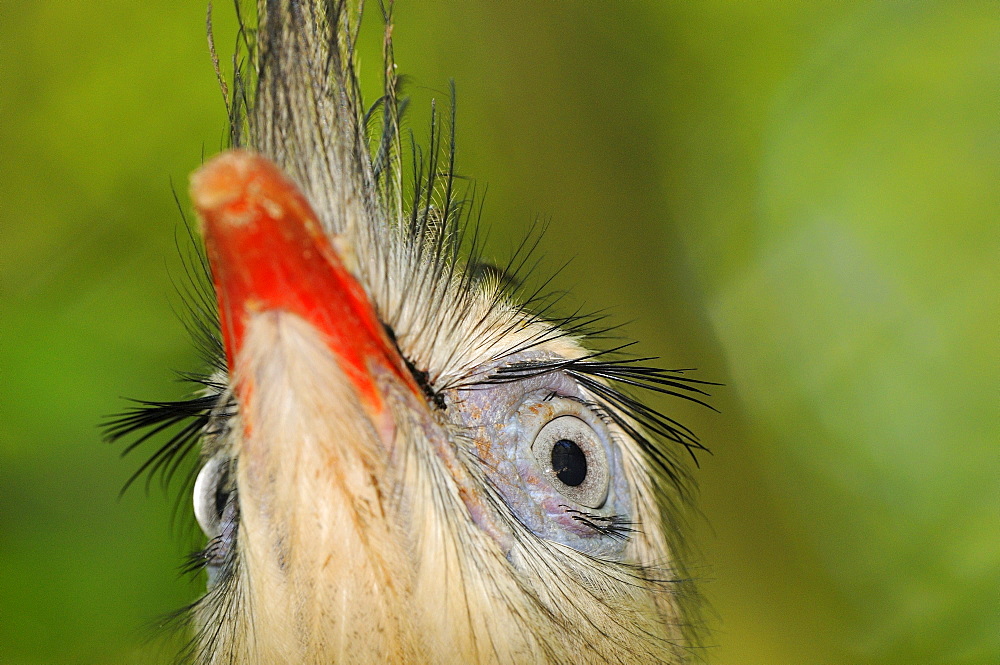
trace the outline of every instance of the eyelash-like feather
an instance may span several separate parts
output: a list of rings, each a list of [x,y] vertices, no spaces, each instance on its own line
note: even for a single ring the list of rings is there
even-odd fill
[[[157,448],[145,462],[131,475],[122,488],[122,494],[145,473],[147,492],[157,476],[164,488],[169,486],[174,475],[186,457],[194,451],[218,404],[218,395],[212,394],[173,401],[151,401],[135,400],[137,407],[112,417],[104,426],[105,439],[112,442],[137,434],[138,438],[128,444],[121,454],[125,456],[131,453],[155,436],[176,426],[180,426],[179,430],[173,432],[168,440]]]
[[[218,559],[217,551],[222,545],[222,536],[216,536],[208,541],[205,547],[190,553],[185,558],[180,570],[183,575],[195,575],[210,565],[212,561]]]
[[[576,521],[592,529],[599,534],[623,541],[628,540],[631,534],[639,531],[637,523],[629,521],[622,515],[603,516],[578,510],[563,504],[560,506]]]

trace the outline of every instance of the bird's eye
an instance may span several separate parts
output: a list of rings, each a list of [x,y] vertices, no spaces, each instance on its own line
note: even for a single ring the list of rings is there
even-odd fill
[[[552,372],[537,378],[464,391],[461,402],[453,402],[451,412],[460,418],[476,447],[474,459],[482,462],[487,479],[512,516],[535,535],[590,555],[612,559],[621,557],[633,527],[631,492],[615,429],[605,420],[599,407],[586,399],[586,395],[570,376]]]
[[[588,423],[574,416],[564,415],[551,420],[540,429],[531,446],[532,454],[548,480],[563,496],[578,504],[591,508],[601,508],[607,499],[609,482],[608,463],[604,448],[597,434]]]
[[[194,512],[197,521],[202,530],[209,539],[217,538],[222,532],[222,521],[229,499],[228,479],[229,471],[229,458],[220,455],[216,455],[207,461],[200,471],[195,482],[193,496]]]

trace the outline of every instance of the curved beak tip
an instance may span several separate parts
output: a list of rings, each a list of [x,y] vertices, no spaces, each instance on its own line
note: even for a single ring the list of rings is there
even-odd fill
[[[190,179],[190,196],[203,224],[217,223],[233,226],[242,226],[256,218],[262,212],[266,212],[272,219],[282,217],[282,207],[274,201],[279,192],[271,191],[283,179],[277,168],[261,156],[242,150],[231,150],[214,157],[193,173]]]
[[[190,194],[195,207],[201,210],[215,210],[226,206],[240,198],[249,168],[249,155],[241,152],[226,152],[214,158],[192,173],[190,180]]]

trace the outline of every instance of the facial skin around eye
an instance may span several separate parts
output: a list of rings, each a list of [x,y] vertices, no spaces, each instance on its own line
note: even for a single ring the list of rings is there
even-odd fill
[[[631,524],[631,496],[627,481],[622,472],[621,454],[615,441],[615,435],[571,379],[563,375],[554,374],[528,380],[465,391],[459,415],[470,432],[487,479],[496,489],[513,516],[536,535],[591,555],[614,559],[622,555],[627,538],[594,525]],[[573,470],[553,467],[553,450],[557,458],[574,465]],[[573,486],[560,478],[560,470],[566,479],[580,482]]]

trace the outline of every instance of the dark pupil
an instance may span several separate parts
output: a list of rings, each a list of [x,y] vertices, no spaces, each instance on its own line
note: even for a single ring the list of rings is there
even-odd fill
[[[218,519],[221,521],[228,503],[230,491],[228,478],[229,474],[230,463],[226,462],[222,468],[216,481],[217,483],[214,489],[215,513]]]
[[[585,454],[575,442],[567,439],[561,439],[554,444],[551,455],[552,470],[561,482],[569,486],[578,486],[585,481],[587,470],[587,463]]]
[[[216,515],[221,519],[223,515],[229,499],[229,491],[220,483],[215,492],[215,507]]]

